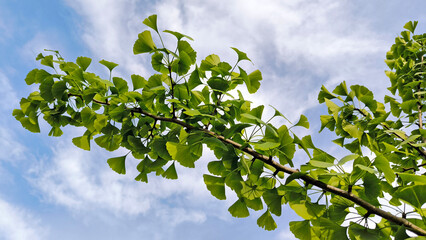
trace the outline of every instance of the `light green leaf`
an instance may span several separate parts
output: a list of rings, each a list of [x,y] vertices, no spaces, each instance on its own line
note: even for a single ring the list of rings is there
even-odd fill
[[[277,224],[276,223],[272,217],[269,211],[267,210],[264,214],[259,217],[257,221],[258,226],[262,227],[263,228],[268,231],[269,231],[273,230],[277,228]]]
[[[322,168],[328,168],[334,166],[334,163],[324,162],[315,160],[311,160],[309,161],[310,165],[311,165],[315,167]]]
[[[208,190],[210,191],[212,195],[220,200],[224,200],[226,199],[225,190],[225,183],[224,185],[225,178],[212,176],[210,175],[204,174],[203,177]]]
[[[298,215],[307,220],[314,219],[320,217],[325,210],[326,210],[326,206],[313,203],[306,201],[302,200],[304,201],[294,202],[290,202],[290,206]]]
[[[98,62],[108,68],[110,72],[116,67],[119,65],[113,62],[110,62],[105,60],[101,60],[101,61]]]
[[[309,123],[307,117],[303,115],[301,115],[299,121],[293,126],[299,126],[303,127],[307,129],[309,129]]]
[[[249,216],[249,212],[246,204],[240,199],[238,199],[234,204],[230,206],[228,210],[234,218],[235,217],[240,218],[244,218]]]
[[[191,37],[181,33],[174,31],[166,30],[163,32],[169,33],[175,36],[178,40],[179,42],[182,38],[186,38],[193,41],[193,37],[192,39]]]
[[[382,155],[378,155],[375,160],[374,163],[377,169],[384,173],[385,177],[389,184],[393,182],[395,178],[395,174],[393,170],[390,167],[389,161]]]
[[[120,174],[125,174],[126,172],[125,164],[125,160],[127,155],[125,155],[120,157],[110,158],[107,161],[111,169]]]
[[[260,143],[252,143],[255,148],[255,149],[260,150],[269,150],[277,147],[280,146],[280,143],[274,142],[264,142]]]
[[[92,60],[91,58],[85,57],[84,57],[81,56],[76,59],[76,63],[81,67],[83,71],[87,71],[86,70],[90,64]]]
[[[151,28],[157,32],[158,32],[157,23],[157,16],[158,15],[154,14],[150,16],[145,19],[144,19],[143,23],[147,26]]]
[[[73,144],[78,147],[84,150],[90,151],[90,140],[88,135],[82,135],[84,136],[73,138],[72,140]]]
[[[249,77],[242,79],[245,81],[248,91],[252,94],[256,92],[260,87],[260,82],[262,79],[262,75],[260,71],[258,70],[256,70],[254,71],[247,76]]]
[[[122,93],[128,92],[128,88],[127,81],[126,81],[123,79],[118,77],[114,77],[113,80],[113,82],[119,94],[124,94]]]
[[[185,145],[173,142],[167,142],[166,145],[167,150],[173,159],[178,161],[181,165],[185,167],[194,168],[195,166],[194,162],[198,159],[192,155],[191,147],[189,145]]]
[[[374,174],[377,172],[372,168],[359,164],[355,164],[354,167],[356,167],[360,168],[360,169],[368,172]]]
[[[144,31],[138,35],[138,39],[136,40],[134,44],[133,49],[134,54],[138,54],[150,52],[156,49],[156,47],[152,39],[151,32],[149,31]]]
[[[348,155],[339,160],[338,165],[340,165],[342,166],[346,163],[355,159],[359,157],[359,155],[357,154],[350,154],[352,155]]]
[[[412,33],[414,33],[416,27],[418,23],[418,21],[411,21],[407,22],[404,26],[404,28],[408,30]]]
[[[183,113],[189,116],[197,116],[202,114],[197,110],[195,109],[191,109],[187,110]]]
[[[132,75],[131,76],[133,86],[133,90],[136,90],[142,88],[147,84],[147,80],[144,80],[146,79],[138,75],[134,74]]]
[[[247,60],[251,62],[251,61],[247,56],[247,54],[237,49],[238,48],[231,47],[231,49],[232,49],[237,53],[238,57],[237,63],[238,62],[239,62],[243,60]]]
[[[426,183],[426,176],[422,175],[418,175],[407,173],[398,173],[398,175],[403,181],[407,183],[412,182],[417,183],[415,184],[420,184],[425,185]]]

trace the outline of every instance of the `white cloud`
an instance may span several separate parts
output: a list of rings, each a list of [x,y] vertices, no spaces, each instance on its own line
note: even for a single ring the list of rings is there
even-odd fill
[[[377,68],[382,61],[386,46],[378,35],[368,26],[368,20],[357,19],[352,11],[352,3],[348,1],[335,2],[330,0],[307,1],[276,1],[265,3],[252,0],[224,1],[178,1],[164,0],[148,6],[139,1],[134,0],[120,1],[106,0],[102,1],[67,1],[83,18],[81,25],[84,40],[96,57],[114,60],[121,65],[120,69],[128,73],[148,73],[150,59],[132,56],[132,47],[138,33],[145,28],[141,23],[142,19],[153,13],[157,13],[160,28],[165,28],[182,32],[191,36],[195,39],[193,43],[200,59],[212,53],[218,53],[224,61],[235,61],[235,53],[230,49],[231,45],[246,52],[256,65],[245,64],[250,70],[260,66],[264,76],[263,86],[258,94],[248,97],[259,104],[272,104],[284,110],[289,115],[297,115],[317,104],[316,96],[322,83],[330,87],[346,79],[350,83],[366,84],[374,90],[380,90],[385,78],[382,69]]]
[[[65,141],[55,145],[51,159],[41,162],[31,170],[33,177],[29,179],[40,192],[45,200],[68,208],[78,215],[90,213],[93,215],[112,214],[117,217],[146,215],[154,213],[159,219],[172,225],[176,225],[187,221],[197,223],[205,222],[206,215],[215,216],[227,214],[225,210],[221,212],[216,209],[224,209],[227,203],[215,201],[207,190],[202,179],[202,173],[206,172],[205,162],[197,162],[198,168],[192,169],[178,168],[179,181],[168,180],[154,175],[149,175],[149,184],[138,182],[132,179],[137,175],[136,166],[138,162],[130,157],[126,159],[127,175],[120,175],[112,171],[106,162],[109,157],[123,155],[127,153],[106,153],[101,149],[94,147],[91,152],[86,152],[75,147],[69,138],[65,137]]]
[[[23,209],[15,206],[11,204],[0,198],[0,211],[2,215],[0,219],[0,238],[6,240],[23,240],[32,239],[34,240],[43,239],[47,233],[46,229],[42,227],[40,221],[36,218],[30,213]]]
[[[9,80],[5,74],[0,70],[0,86],[2,86],[0,89],[0,114],[8,117],[4,117],[0,119],[0,146],[2,146],[0,149],[0,160],[12,161],[11,160],[23,159],[25,155],[25,148],[17,139],[15,132],[9,126],[9,121],[15,121],[12,116],[12,109],[16,108],[19,101],[17,95],[15,91],[12,87]]]

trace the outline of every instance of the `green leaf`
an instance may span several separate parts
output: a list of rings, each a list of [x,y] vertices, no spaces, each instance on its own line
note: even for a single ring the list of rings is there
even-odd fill
[[[374,163],[377,169],[384,173],[385,177],[389,184],[393,182],[395,178],[395,174],[393,170],[390,167],[389,161],[382,155],[378,155],[375,160]]]
[[[138,39],[136,40],[134,44],[133,49],[134,54],[138,54],[150,52],[156,49],[156,47],[152,39],[151,32],[149,31],[144,31],[138,35]]]
[[[234,204],[230,206],[228,210],[234,218],[235,217],[240,218],[244,218],[249,216],[249,212],[247,206],[244,201],[241,200],[243,199],[238,199]]]
[[[42,98],[48,102],[52,102],[54,99],[54,97],[52,93],[52,87],[54,83],[53,79],[51,78],[47,78],[49,79],[46,79],[42,82],[41,83],[39,87],[40,91],[40,94]]]
[[[212,176],[210,175],[204,174],[203,177],[208,190],[210,191],[212,195],[220,200],[224,200],[226,199],[225,190],[225,183],[224,185],[225,178]]]
[[[174,31],[166,30],[163,32],[169,33],[175,36],[178,40],[179,42],[182,38],[186,38],[193,41],[193,38],[190,37],[181,33]]]
[[[282,196],[278,194],[276,189],[272,189],[274,190],[269,190],[264,192],[263,194],[263,198],[268,207],[269,211],[277,216],[281,216],[282,208],[281,199],[282,201]]]
[[[168,179],[178,179],[178,177],[177,172],[175,167],[175,163],[173,162],[162,175],[164,177]]]
[[[411,21],[407,22],[404,26],[404,28],[408,30],[412,33],[414,33],[416,27],[418,23],[418,21]]]
[[[55,82],[52,87],[52,93],[53,97],[58,98],[56,99],[61,99],[61,98],[64,94],[67,89],[66,82],[64,81],[57,81],[59,82]]]
[[[264,150],[264,151],[272,149],[277,147],[280,146],[280,143],[274,142],[264,142],[260,143],[253,143],[253,147],[254,146],[256,150]]]
[[[400,198],[401,199],[410,204],[414,207],[418,209],[421,209],[423,204],[426,202],[426,185],[416,185],[412,186],[404,187],[403,188],[394,193],[394,197]]]
[[[145,19],[144,18],[143,24],[144,24],[149,27],[156,31],[158,34],[157,21],[157,16],[158,15],[154,14],[150,16]]]
[[[369,239],[374,240],[382,240],[389,239],[389,236],[385,236],[381,230],[379,229],[370,229],[360,225],[353,222],[351,222],[349,228],[348,233],[350,237],[350,239],[359,240]]]
[[[314,219],[319,217],[323,214],[326,209],[326,206],[317,204],[318,203],[312,203],[308,201],[302,200],[303,201],[295,202],[290,202],[290,206],[298,215],[307,220],[309,220]]]
[[[306,221],[293,221],[289,223],[290,227],[290,230],[295,236],[296,237],[301,240],[319,240],[319,239],[311,229],[310,221],[308,220],[304,220]]]
[[[360,164],[355,164],[354,167],[356,167],[360,168],[360,169],[368,172],[372,174],[375,174],[376,172],[374,169]]]
[[[208,163],[208,168],[209,172],[215,175],[221,176],[226,170],[226,168],[224,166],[222,161],[212,161]]]
[[[202,60],[200,67],[201,70],[204,71],[209,70],[213,67],[217,66],[220,62],[220,58],[216,55],[214,54],[210,54],[212,55],[207,56],[205,60]]]
[[[246,84],[248,91],[252,94],[256,92],[260,87],[260,82],[262,79],[262,75],[260,71],[259,70],[255,70],[246,77],[248,78],[243,78],[243,79]],[[240,69],[240,73],[241,71],[243,69]]]
[[[299,121],[293,126],[299,126],[303,127],[307,129],[309,129],[309,123],[307,117],[303,115],[301,115]]]
[[[126,92],[128,92],[128,88],[127,81],[126,81],[123,79],[118,77],[114,77],[113,80],[114,85],[118,92],[118,93],[122,94]]]
[[[110,158],[107,161],[111,169],[120,174],[125,174],[126,172],[125,164],[125,160],[127,155],[125,155],[120,157]]]
[[[226,80],[222,78],[218,77],[211,77],[207,82],[208,85],[214,90],[218,90],[224,92],[226,92],[229,87],[229,82]]]
[[[310,165],[311,165],[318,168],[328,168],[334,166],[334,163],[324,162],[315,160],[311,160],[309,161]]]
[[[363,179],[365,190],[365,194],[368,198],[372,199],[376,199],[380,194],[382,192],[381,189],[380,181],[374,174],[366,173],[366,174]]]
[[[188,86],[191,91],[193,89],[202,83],[200,79],[200,74],[197,66],[194,71],[191,74],[188,81]]]
[[[238,57],[237,63],[238,62],[239,62],[243,60],[247,60],[251,62],[251,61],[247,56],[247,54],[241,51],[234,47],[231,47],[231,49],[232,49],[237,53]]]
[[[54,68],[53,60],[53,56],[51,55],[47,56],[45,56],[40,62],[41,64],[49,67]]]
[[[98,62],[108,68],[110,72],[116,67],[119,65],[113,62],[110,62],[105,60],[101,60],[101,61]]]
[[[73,138],[72,140],[73,144],[78,147],[84,150],[90,151],[90,139],[88,135],[82,135],[84,136]]]
[[[97,144],[101,147],[104,148],[109,151],[113,151],[118,149],[122,140],[122,136],[120,135],[103,135],[94,139]]]
[[[86,70],[90,64],[92,60],[91,58],[85,57],[80,56],[80,57],[77,58],[76,63],[81,67],[83,71],[87,71]]]
[[[178,161],[181,165],[185,167],[194,168],[195,166],[194,162],[198,159],[192,155],[191,147],[190,146],[172,142],[167,142],[166,145],[167,150],[173,159]]]
[[[293,173],[287,177],[285,184],[286,185],[290,183],[292,181],[296,179],[298,179],[305,175],[307,175],[307,173],[303,172],[295,172],[297,173]]]
[[[30,71],[27,75],[25,79],[25,81],[27,85],[32,85],[30,84],[36,83],[36,76],[39,70],[38,69],[34,69]]]
[[[425,185],[426,183],[426,176],[422,175],[418,175],[407,173],[398,173],[398,176],[406,183],[413,182],[417,184],[420,184]]]
[[[273,230],[277,228],[277,224],[276,223],[272,217],[269,211],[267,210],[264,214],[259,217],[257,221],[258,226],[262,227],[263,228],[268,231],[269,231]]]
[[[350,154],[352,155],[348,155],[339,160],[338,165],[340,165],[342,166],[346,163],[355,159],[359,157],[359,155],[357,154]]]
[[[241,194],[246,198],[250,200],[256,199],[261,197],[263,193],[263,190],[255,184],[254,184],[250,182],[245,182],[241,185],[243,185],[243,187],[241,191]]]
[[[18,120],[22,123],[21,124],[23,127],[31,132],[35,133],[39,133],[40,132],[40,128],[39,125],[38,120],[35,122],[29,118],[27,117],[22,117]],[[16,114],[15,117],[17,117]]]
[[[146,79],[138,75],[134,74],[132,75],[131,76],[133,86],[133,90],[136,90],[142,88],[147,84],[147,80],[144,80]]]

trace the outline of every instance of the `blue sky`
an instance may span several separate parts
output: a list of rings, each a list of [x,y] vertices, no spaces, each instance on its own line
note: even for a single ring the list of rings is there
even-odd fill
[[[115,74],[127,78],[134,73],[146,76],[150,75],[149,59],[132,55],[132,45],[138,33],[145,29],[141,20],[156,12],[161,28],[179,31],[195,38],[193,45],[201,59],[212,53],[220,55],[223,60],[235,61],[236,57],[230,46],[246,52],[255,64],[244,66],[250,69],[260,68],[264,77],[260,91],[249,98],[256,104],[274,105],[290,119],[297,120],[300,113],[307,115],[311,123],[311,129],[306,133],[313,134],[314,142],[335,155],[343,154],[326,140],[332,137],[329,133],[319,135],[319,117],[326,107],[317,105],[316,97],[321,85],[333,86],[344,80],[351,84],[363,84],[373,90],[378,99],[383,99],[388,82],[383,72],[386,68],[383,60],[394,39],[408,20],[419,20],[418,33],[426,31],[425,0],[401,1],[384,0],[376,1],[336,1],[326,0],[304,1],[270,1],[238,0],[198,1],[78,0],[60,1],[0,0],[0,158],[0,239],[260,239],[293,239],[288,229],[288,222],[299,218],[285,206],[283,216],[276,218],[278,229],[270,233],[256,226],[256,220],[260,213],[254,212],[246,219],[233,219],[226,210],[236,199],[230,193],[227,201],[220,201],[209,195],[202,180],[202,174],[206,172],[206,163],[214,157],[209,153],[199,161],[196,169],[179,169],[180,179],[173,181],[152,177],[149,184],[134,182],[135,170],[129,165],[127,175],[118,175],[109,169],[105,159],[120,153],[109,153],[97,148],[88,153],[72,145],[71,138],[81,135],[82,129],[67,128],[62,138],[47,137],[48,129],[42,124],[42,134],[32,134],[23,129],[10,113],[17,107],[21,97],[25,97],[36,88],[24,84],[25,75],[33,68],[40,67],[34,57],[45,48],[59,50],[66,59],[73,61],[79,56],[90,56],[95,62],[104,59],[120,64]],[[101,75],[107,74],[99,64],[92,64],[91,69]],[[303,161],[302,155],[296,155],[296,160]]]

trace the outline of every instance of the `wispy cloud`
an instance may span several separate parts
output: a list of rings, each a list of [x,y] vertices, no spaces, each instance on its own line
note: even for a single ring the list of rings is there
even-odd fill
[[[0,238],[7,240],[23,240],[32,239],[36,240],[40,239],[44,239],[47,234],[47,229],[41,226],[40,221],[27,211],[19,207],[13,205],[0,198],[0,210],[2,217],[0,217]]]
[[[108,166],[105,160],[112,155],[96,147],[90,153],[78,149],[69,142],[61,142],[55,145],[52,157],[46,161],[42,161],[31,170],[33,176],[30,180],[41,193],[45,200],[68,208],[76,214],[89,212],[95,215],[100,211],[100,215],[107,213],[112,214],[118,217],[125,216],[138,216],[154,213],[160,219],[173,225],[188,221],[196,223],[204,222],[207,214],[214,216],[218,214],[213,209],[218,207],[218,203],[211,198],[202,180],[202,174],[206,167],[204,162],[196,162],[201,167],[197,169],[190,169],[178,168],[179,182],[163,179],[154,175],[149,176],[149,184],[134,181],[132,177],[137,175],[136,166],[138,162],[129,156],[127,160],[127,174],[123,176],[112,171]],[[205,206],[207,205],[211,205],[211,213]],[[222,203],[220,209],[224,209],[226,203]],[[118,151],[115,155],[125,154]]]

